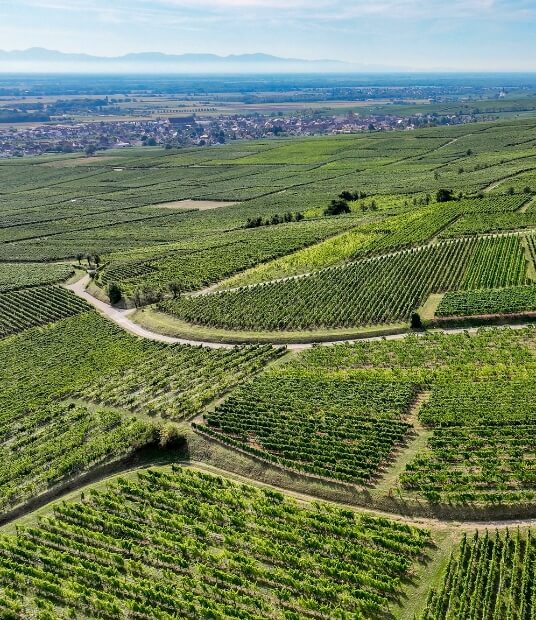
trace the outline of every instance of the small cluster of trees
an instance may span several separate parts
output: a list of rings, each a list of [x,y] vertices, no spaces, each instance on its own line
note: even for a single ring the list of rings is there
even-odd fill
[[[97,254],[89,254],[91,253],[85,254],[80,252],[75,255],[79,265],[81,265],[84,258],[87,260],[88,267],[90,268],[94,267],[98,269],[101,263],[101,257]]]
[[[304,219],[303,213],[299,212],[294,213],[288,212],[282,215],[275,214],[268,218],[264,219],[260,216],[255,218],[249,218],[243,228],[254,228],[264,226],[277,225],[282,223],[286,223],[296,221],[300,221]]]
[[[336,199],[331,200],[330,204],[324,211],[324,216],[340,215],[352,212],[349,203],[364,199],[368,195],[364,192],[343,190]],[[374,199],[367,205],[364,201],[360,205],[360,209],[364,212],[368,210],[374,211],[378,208]]]

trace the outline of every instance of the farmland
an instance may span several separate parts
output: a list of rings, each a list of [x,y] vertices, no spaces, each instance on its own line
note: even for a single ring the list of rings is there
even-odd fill
[[[0,162],[0,617],[47,620],[74,618],[340,620],[528,619],[534,617],[533,520],[536,515],[536,331],[532,323],[536,309],[536,121],[531,117],[406,131],[296,139],[274,138],[203,147],[123,149],[87,156],[64,154]],[[498,328],[476,326],[497,319]],[[520,532],[505,526],[518,519]],[[454,332],[451,323],[468,327]]]
[[[439,588],[431,593],[421,620],[461,620],[467,618],[530,618],[534,615],[535,597],[534,574],[531,568],[534,562],[536,549],[533,534],[530,530],[525,533],[507,530],[505,534],[488,532],[470,537],[464,536],[459,548],[454,551],[448,565],[444,581]]]
[[[161,303],[159,308],[190,322],[234,329],[245,328],[263,330],[305,329],[319,327],[349,327],[408,321],[412,312],[432,293],[455,289],[467,289],[525,284],[527,268],[524,254],[518,238],[512,236],[439,244],[373,259],[363,260],[347,266],[328,269],[298,278],[258,285],[229,292],[222,292]]]

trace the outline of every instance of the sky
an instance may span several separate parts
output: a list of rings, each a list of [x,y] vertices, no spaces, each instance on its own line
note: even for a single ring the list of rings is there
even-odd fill
[[[284,57],[343,60],[358,66],[426,70],[536,71],[536,0],[0,0],[0,49],[9,50],[36,47],[106,56],[143,51],[156,51],[175,54],[186,53],[213,53],[221,55],[262,52]]]

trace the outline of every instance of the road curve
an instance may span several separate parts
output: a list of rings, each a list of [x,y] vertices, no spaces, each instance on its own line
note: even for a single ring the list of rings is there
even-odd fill
[[[89,274],[74,283],[65,285],[65,287],[87,302],[95,308],[98,312],[111,320],[123,329],[133,334],[150,340],[168,343],[173,343],[200,346],[199,345],[211,348],[233,348],[235,345],[211,342],[203,342],[167,336],[146,329],[134,322],[129,317],[133,310],[118,309],[96,298],[85,289],[90,281]]]
[[[216,349],[230,349],[244,345],[244,343],[226,343],[194,340],[169,336],[146,329],[128,317],[134,310],[118,309],[96,298],[85,289],[91,278],[87,275],[75,283],[64,286],[91,305],[101,314],[114,322],[123,329],[140,337],[155,341],[205,347]],[[276,346],[285,346],[287,350],[299,351],[311,348],[315,346],[329,346],[337,344],[361,342],[371,342],[385,340],[400,340],[406,338],[410,333],[420,335],[427,332],[409,332],[377,336],[363,337],[352,339],[325,341],[318,343],[292,343],[282,344]],[[437,328],[432,331],[448,334],[471,333],[476,333],[481,327],[471,328]],[[514,329],[521,329],[527,327],[528,323],[496,325],[495,329],[507,328]]]

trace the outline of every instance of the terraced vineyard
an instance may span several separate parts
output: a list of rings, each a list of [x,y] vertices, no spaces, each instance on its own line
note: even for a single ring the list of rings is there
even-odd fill
[[[282,352],[270,347],[244,347],[227,351],[148,342],[129,335],[93,312],[87,312],[81,315],[65,319],[44,328],[34,328],[0,342],[0,417],[2,428],[0,450],[4,458],[4,468],[0,476],[0,497],[5,509],[10,504],[28,499],[70,474],[78,474],[103,462],[114,461],[157,439],[161,422],[141,421],[127,411],[165,418],[179,418],[197,412],[204,404],[235,385]],[[67,401],[71,396],[117,407],[116,411],[97,410],[86,404],[73,405]]]
[[[523,248],[518,237],[510,236],[444,243],[361,261],[345,267],[328,269],[307,276],[248,287],[237,290],[193,297],[186,297],[161,303],[159,309],[192,323],[231,329],[273,330],[346,327],[408,321],[412,312],[423,303],[430,293],[449,290],[525,284],[527,267]]]
[[[536,587],[533,567],[536,560],[536,544],[533,533],[529,530],[525,532],[506,530],[506,533],[494,532],[476,533],[472,537],[464,536],[458,550],[454,551],[450,559],[442,584],[431,592],[425,610],[418,620],[464,620],[468,618],[511,618],[517,620],[529,619],[534,617],[536,606]]]
[[[40,287],[4,292],[0,292],[0,338],[34,326],[42,325],[85,312],[89,311],[90,306],[67,290],[53,286]]]
[[[57,506],[53,515],[34,527],[20,530],[16,538],[0,537],[0,607],[5,618],[30,616],[38,609],[40,614],[108,618],[134,614],[139,618],[234,618],[269,619],[330,617],[334,612],[341,617],[384,619],[401,593],[403,581],[408,578],[430,541],[426,530],[326,506],[304,508],[276,493],[237,485],[213,476],[203,475],[176,467],[169,473],[148,470],[132,480],[119,480],[103,492],[96,492],[82,502]]]

